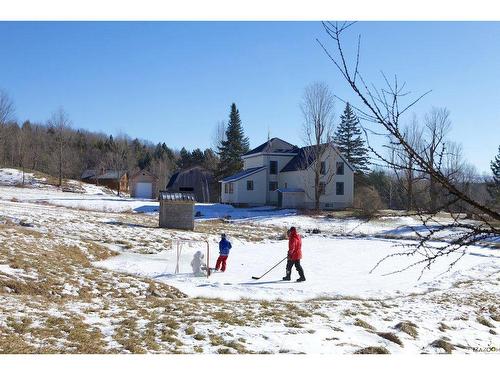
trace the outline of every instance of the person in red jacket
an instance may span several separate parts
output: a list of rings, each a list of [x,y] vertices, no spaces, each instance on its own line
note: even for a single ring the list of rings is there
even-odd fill
[[[295,227],[291,227],[288,234],[289,242],[288,258],[286,268],[286,276],[282,279],[285,281],[291,281],[291,270],[294,265],[299,274],[300,278],[295,281],[302,282],[306,280],[305,278],[303,269],[300,263],[300,259],[302,258],[301,243],[301,238],[297,232]]]

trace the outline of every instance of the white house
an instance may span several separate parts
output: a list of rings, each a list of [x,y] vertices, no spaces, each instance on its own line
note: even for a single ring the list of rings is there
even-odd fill
[[[312,146],[300,148],[278,138],[273,138],[243,155],[244,167],[242,171],[234,175],[226,177],[221,180],[221,202],[237,205],[257,206],[262,205],[276,205],[283,208],[314,208],[314,172],[313,165],[317,165],[316,157]],[[325,150],[321,157],[321,166],[320,187],[324,192],[320,197],[320,208],[333,209],[349,207],[353,205],[354,177],[354,170],[333,144],[325,145]]]

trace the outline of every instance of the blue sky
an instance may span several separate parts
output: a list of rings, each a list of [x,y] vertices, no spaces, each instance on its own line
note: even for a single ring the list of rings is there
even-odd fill
[[[0,86],[15,100],[17,120],[46,121],[60,105],[69,113],[75,127],[115,134],[120,132],[154,142],[165,142],[172,148],[209,148],[216,123],[227,120],[231,103],[235,102],[239,108],[245,131],[250,138],[251,146],[256,146],[267,139],[267,132],[300,145],[302,119],[299,104],[304,87],[315,81],[325,81],[338,96],[352,101],[352,94],[314,39],[330,43],[319,22],[0,22]],[[487,171],[500,143],[500,75],[499,22],[358,22],[352,29],[346,41],[349,49],[358,33],[362,35],[361,71],[370,82],[380,83],[380,70],[390,76],[397,74],[416,95],[429,90],[434,90],[413,109],[420,117],[433,106],[449,108],[453,125],[450,137],[463,145],[466,158],[481,171]],[[343,103],[336,102],[336,115],[342,114]]]

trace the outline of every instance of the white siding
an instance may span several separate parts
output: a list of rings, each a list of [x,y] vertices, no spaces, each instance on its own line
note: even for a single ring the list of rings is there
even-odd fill
[[[246,204],[251,205],[266,205],[266,193],[265,188],[266,174],[266,170],[262,170],[258,172],[233,182],[233,194],[225,193],[225,187],[226,183],[222,183],[222,188],[221,199],[222,203]],[[253,180],[254,190],[247,190],[247,181]]]
[[[257,167],[260,167],[264,165],[263,156],[262,154],[256,154],[258,155],[253,155],[249,157],[245,157],[243,160],[244,165],[243,168],[244,170]]]
[[[292,159],[294,155],[257,154],[244,158],[244,169],[266,166],[263,170],[241,179],[233,182],[233,194],[225,193],[225,183],[222,184],[221,202],[226,203],[254,205],[278,204],[278,192],[269,192],[269,183],[273,181],[277,182],[277,188],[296,188],[305,190],[304,194],[283,194],[286,201],[282,203],[288,207],[314,207],[314,173],[311,169],[289,172],[280,172],[283,167]],[[334,175],[325,187],[325,192],[320,199],[321,208],[340,208],[351,207],[353,203],[354,175],[353,171],[344,162],[344,175]],[[343,160],[333,148],[331,153],[326,154],[321,160],[326,162],[327,175],[330,174],[330,168],[335,174],[336,168],[336,162],[343,162]],[[344,195],[336,195],[336,182],[344,182]],[[278,162],[276,175],[270,175],[270,163],[273,160]],[[247,190],[247,180],[253,180],[254,190]],[[322,181],[327,182],[329,176],[323,176]]]
[[[325,188],[325,193],[320,198],[320,204],[322,208],[343,208],[352,206],[353,200],[354,175],[351,169],[344,162],[344,175],[335,175],[328,181],[330,174],[323,176],[320,181],[328,182]],[[288,188],[301,188],[305,190],[304,199],[304,207],[314,207],[314,171],[310,168],[305,170],[285,172],[280,175],[280,187],[285,188],[285,182]],[[343,159],[336,153],[332,153],[326,156],[321,160],[327,162],[327,172],[330,166],[336,167],[336,161],[343,162]],[[344,182],[344,195],[336,195],[336,182]]]

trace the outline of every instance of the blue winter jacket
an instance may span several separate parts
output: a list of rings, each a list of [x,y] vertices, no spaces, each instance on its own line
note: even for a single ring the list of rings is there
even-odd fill
[[[229,255],[229,252],[231,248],[232,247],[230,242],[224,238],[219,242],[219,249],[220,255],[227,256]]]

